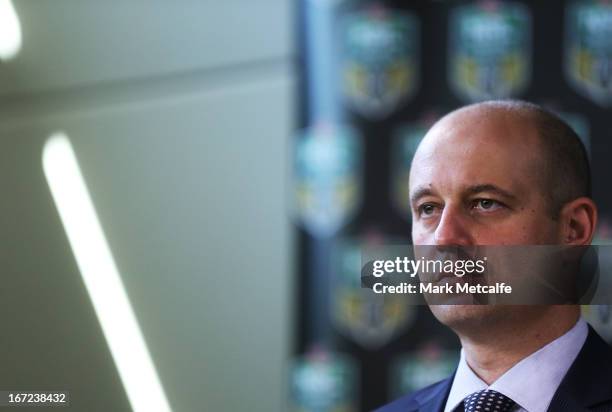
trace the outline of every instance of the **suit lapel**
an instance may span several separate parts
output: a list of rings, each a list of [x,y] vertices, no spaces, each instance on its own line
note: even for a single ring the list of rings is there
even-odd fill
[[[549,407],[548,411],[588,411],[593,407],[607,403],[612,403],[612,349],[589,325],[589,332],[584,345],[556,392]]]
[[[413,409],[414,411],[423,412],[443,412],[451,387],[454,378],[454,374],[442,381],[431,390],[423,394],[415,399],[419,405],[417,409]]]
[[[612,411],[612,349],[589,325],[589,332],[584,345],[554,395],[548,410],[552,412],[563,411],[582,412],[593,411]],[[401,412],[443,412],[451,387],[455,374],[436,385],[429,390],[414,397],[415,405],[409,406]]]

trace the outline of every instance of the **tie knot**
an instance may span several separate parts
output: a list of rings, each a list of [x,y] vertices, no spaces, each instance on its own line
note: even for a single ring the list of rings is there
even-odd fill
[[[466,397],[463,402],[465,412],[508,412],[515,405],[514,401],[506,396],[496,391],[487,389],[476,392]]]

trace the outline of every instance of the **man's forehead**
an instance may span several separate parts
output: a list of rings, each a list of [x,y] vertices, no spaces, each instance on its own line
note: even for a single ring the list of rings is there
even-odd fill
[[[514,144],[522,144],[533,143],[537,141],[537,132],[533,118],[529,114],[497,108],[470,106],[450,113],[442,118],[432,126],[425,136],[421,146],[425,146],[429,144],[446,143],[465,144],[472,140],[482,140],[478,143],[491,143],[510,142]]]
[[[507,116],[503,113],[493,111],[465,110],[445,117],[431,128],[419,146],[412,163],[410,178],[411,194],[414,187],[430,185],[432,187],[452,184],[454,191],[476,185],[492,184],[509,190],[517,184],[528,185],[535,180],[533,175],[537,151],[533,145],[537,142],[537,136],[533,127],[515,116]]]

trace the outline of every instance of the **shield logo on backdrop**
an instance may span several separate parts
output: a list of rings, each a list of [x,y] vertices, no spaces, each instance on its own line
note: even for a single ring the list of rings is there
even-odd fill
[[[381,238],[375,235],[368,238],[355,238],[338,240],[332,251],[331,300],[332,319],[337,328],[342,334],[368,349],[375,349],[381,347],[406,329],[413,322],[415,315],[415,307],[410,304],[410,297],[402,294],[392,295],[378,295],[370,289],[361,287],[361,246],[366,242],[382,242]]]
[[[399,104],[411,98],[416,92],[419,81],[420,28],[417,18],[409,13],[390,10],[379,5],[347,14],[341,21],[341,43],[342,52],[341,71],[344,96],[350,107],[365,117],[373,119],[383,118],[395,110]]]
[[[451,375],[456,367],[459,360],[459,351],[444,350],[438,343],[432,341],[417,350],[402,356],[392,363],[390,386],[391,396],[393,398],[398,397],[404,394],[413,392],[438,381],[446,378]]]
[[[496,98],[507,98],[515,96],[524,91],[528,85],[531,75],[531,17],[526,7],[521,3],[489,0],[459,7],[453,10],[450,21],[449,56],[449,81],[454,93],[464,101],[472,102]]]
[[[331,124],[319,124],[302,132],[297,138],[295,149],[295,173],[296,209],[299,219],[307,231],[315,237],[330,237],[337,233],[357,211],[361,199],[362,153],[362,142],[353,129]]]
[[[431,125],[434,124],[434,119],[422,122],[400,126],[394,134],[392,144],[391,161],[392,169],[391,173],[392,179],[392,203],[399,213],[401,217],[409,221],[411,220],[411,210],[409,198],[409,177],[412,160],[419,144]]]
[[[357,379],[357,369],[353,361],[345,355],[336,354],[319,349],[311,352],[293,362],[291,373],[291,411],[310,412],[316,411],[327,412],[349,412],[356,411]]]
[[[612,3],[605,1],[588,1],[586,2],[574,2],[567,8],[566,17],[565,72],[570,84],[582,95],[602,106],[612,106]]]

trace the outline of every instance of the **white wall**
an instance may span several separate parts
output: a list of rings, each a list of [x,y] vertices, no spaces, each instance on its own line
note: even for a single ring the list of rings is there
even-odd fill
[[[47,135],[58,129],[70,135],[113,253],[174,411],[272,411],[284,409],[284,376],[290,341],[291,301],[290,234],[286,208],[286,157],[293,116],[292,11],[287,0],[174,1],[170,2],[49,0],[15,2],[24,30],[23,50],[15,60],[0,65],[0,268],[4,277],[0,291],[0,366],[0,389],[35,390],[70,390],[73,411],[129,411],[129,405],[81,279],[42,172],[41,151]]]

